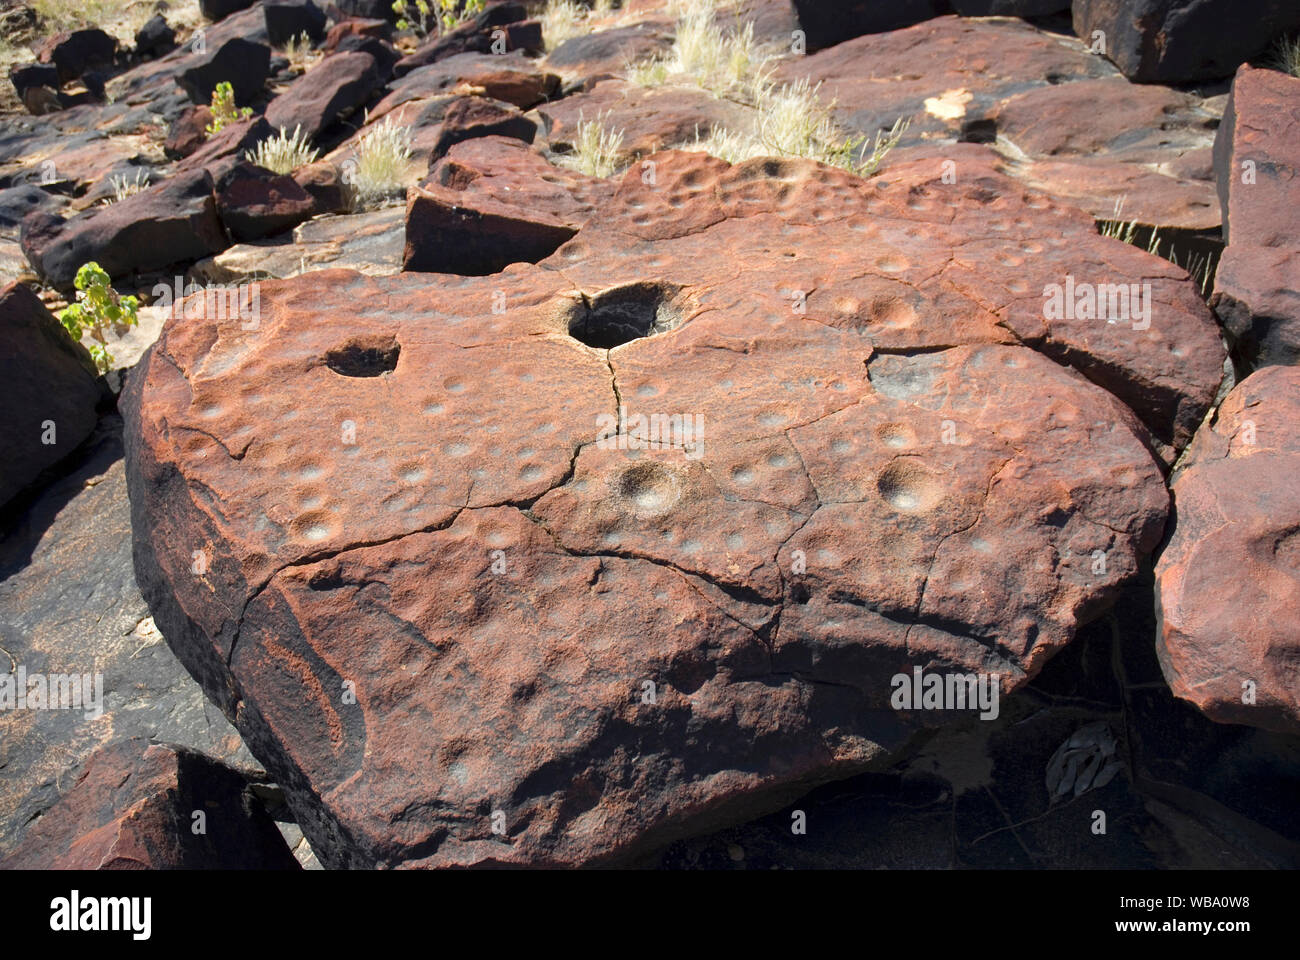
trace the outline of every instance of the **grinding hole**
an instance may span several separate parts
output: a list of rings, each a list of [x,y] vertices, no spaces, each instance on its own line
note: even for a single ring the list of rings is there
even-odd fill
[[[682,324],[681,314],[671,300],[680,289],[668,284],[641,282],[611,289],[575,304],[568,320],[568,331],[571,336],[590,347],[608,349],[642,338],[669,331]]]
[[[400,346],[394,337],[357,337],[325,354],[325,363],[333,371],[343,376],[357,378],[376,377],[395,370],[400,352]]]

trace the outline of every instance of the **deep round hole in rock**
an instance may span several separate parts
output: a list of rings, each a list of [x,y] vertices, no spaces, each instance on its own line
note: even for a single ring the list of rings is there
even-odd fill
[[[329,369],[343,376],[357,378],[376,377],[395,369],[400,353],[400,347],[394,336],[356,337],[326,353],[324,360]]]
[[[573,305],[568,322],[568,332],[572,337],[591,347],[609,349],[642,338],[665,332],[680,326],[683,317],[674,300],[680,288],[670,284],[654,282],[639,282],[609,289]]]

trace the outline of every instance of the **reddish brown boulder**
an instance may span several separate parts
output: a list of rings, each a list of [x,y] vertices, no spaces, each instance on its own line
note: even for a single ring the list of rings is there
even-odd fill
[[[5,450],[4,467],[0,471],[0,507],[47,469],[71,453],[89,435],[97,421],[96,405],[105,396],[93,364],[85,349],[75,342],[28,287],[14,280],[0,289],[0,402],[7,414],[0,421],[0,448]]]
[[[1151,438],[1134,413],[1067,363],[1140,399],[1167,390],[1194,424],[1214,394],[1221,359],[1213,322],[1180,270],[1097,233],[1086,215],[1025,191],[988,168],[952,185],[925,163],[868,182],[806,161],[759,160],[737,165],[670,152],[627,174],[615,195],[551,258],[482,278],[324,271],[262,285],[259,324],[203,317],[170,322],[123,397],[138,577],[165,637],[276,778],[327,866],[612,863],[678,836],[770,809],[814,784],[882,763],[922,728],[955,715],[892,710],[893,678],[916,670],[992,674],[1003,693],[1022,685],[1111,599],[1161,537],[1168,501]],[[1043,318],[1043,285],[1065,276],[1149,280],[1155,305],[1150,328]],[[1144,404],[1142,415],[1172,433],[1185,421]],[[193,550],[209,548],[205,572],[193,573]],[[656,417],[654,447],[637,417]]]
[[[296,184],[308,193],[314,201],[314,213],[325,213],[338,211],[344,209],[347,203],[346,191],[341,172],[334,164],[324,161],[319,161],[299,168],[293,172],[292,177]]]
[[[170,127],[163,149],[170,157],[177,158],[188,157],[208,141],[207,128],[212,124],[212,113],[208,106],[200,104],[186,109]]]
[[[32,825],[18,846],[0,864],[0,869],[119,870],[168,869],[300,869],[275,824],[249,792],[249,781],[238,771],[192,750],[133,738],[103,746],[90,757],[62,798]]]
[[[1300,159],[1300,118],[1296,114],[1295,102],[1300,93],[1300,79],[1274,70],[1258,69],[1244,64],[1236,74],[1214,145],[1214,158],[1220,199],[1223,206],[1223,234],[1225,241],[1249,246],[1284,246],[1300,242],[1294,211],[1300,206],[1300,180],[1293,172]]]
[[[112,277],[122,277],[138,271],[152,270],[209,255],[229,245],[216,212],[211,178],[205,169],[176,174],[163,182],[106,207],[92,208],[65,221],[39,213],[26,219],[20,242],[29,262],[49,284],[62,288],[70,287],[78,269],[87,261],[96,261]]]
[[[406,74],[392,84],[390,91],[371,113],[372,120],[381,118],[384,114],[411,100],[427,99],[450,93],[475,93],[528,109],[558,93],[560,81],[556,74],[540,70],[522,57],[471,54],[454,56]]]
[[[333,52],[345,37],[370,37],[388,42],[393,40],[393,26],[388,20],[378,19],[351,18],[334,24],[327,33],[320,47],[326,53]]]
[[[247,152],[255,149],[258,143],[275,135],[271,127],[263,117],[254,117],[227,125],[210,137],[206,137],[196,149],[178,162],[175,172],[186,172],[208,168],[219,169],[229,166],[228,161],[242,158]]]
[[[251,240],[285,231],[307,219],[317,211],[315,199],[292,176],[276,174],[247,162],[240,162],[229,171],[217,185],[216,193],[218,216],[233,239],[240,241]]]
[[[381,84],[374,59],[370,54],[361,52],[341,52],[328,56],[292,83],[289,88],[268,105],[264,118],[272,127],[290,130],[301,128],[303,136],[313,138],[338,120],[360,108]]]
[[[404,264],[406,270],[479,275],[497,273],[511,263],[534,263],[552,254],[561,244],[571,238],[613,192],[615,185],[607,181],[555,168],[520,141],[501,137],[487,137],[459,143],[433,168],[427,181],[408,194]]]
[[[1300,615],[1300,489],[1295,480],[1300,467],[1300,441],[1295,428],[1300,419],[1300,368],[1273,366],[1255,372],[1232,390],[1219,408],[1214,423],[1199,432],[1172,487],[1177,508],[1171,536],[1156,565],[1159,630],[1157,649],[1165,676],[1175,693],[1218,722],[1247,724],[1294,735],[1300,734],[1300,689],[1295,666],[1300,657],[1300,636],[1294,627]]]
[[[1218,227],[1219,212],[1211,175],[1204,162],[1219,117],[1217,104],[1190,93],[1134,85],[1082,42],[1053,34],[1021,21],[940,17],[902,30],[860,37],[811,56],[790,58],[778,68],[779,78],[821,84],[820,94],[845,129],[871,140],[902,117],[909,122],[903,148],[925,141],[961,167],[954,141],[987,143],[1003,157],[1002,171],[1030,186],[1079,205],[1098,219],[1113,218],[1117,199],[1123,199],[1123,218],[1163,230],[1208,231]]]
[[[1266,51],[1278,36],[1300,27],[1300,7],[1291,0],[1170,0],[1072,0],[1073,27],[1076,35],[1090,41],[1099,31],[1105,41],[1105,53],[1129,79],[1143,83],[1177,84],[1231,76],[1240,64]]]
[[[481,96],[457,97],[442,114],[438,135],[431,148],[431,159],[441,158],[455,144],[468,140],[492,136],[511,138],[528,145],[534,142],[538,126],[513,105]]]
[[[1300,79],[1272,70],[1256,69],[1246,65],[1236,75],[1215,146],[1215,163],[1223,212],[1223,237],[1229,242],[1220,261],[1211,304],[1235,341],[1238,358],[1248,366],[1300,362],[1300,272],[1300,229],[1295,220],[1300,204],[1300,109]]]

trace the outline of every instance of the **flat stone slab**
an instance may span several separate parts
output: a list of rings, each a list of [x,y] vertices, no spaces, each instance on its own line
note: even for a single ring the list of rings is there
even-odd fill
[[[327,867],[619,863],[679,836],[769,811],[813,785],[883,763],[921,729],[965,714],[894,709],[892,679],[918,670],[983,674],[1004,694],[1024,684],[1109,601],[1160,539],[1169,506],[1152,435],[1117,392],[1170,437],[1201,417],[1217,386],[1222,353],[1212,321],[1183,273],[1144,252],[1098,235],[1087,215],[1030,193],[989,168],[953,186],[925,163],[868,182],[807,161],[727,163],[671,152],[625,177],[616,196],[550,259],[481,278],[407,274],[378,279],[338,270],[263,284],[258,328],[212,318],[170,323],[124,395],[138,572],[162,633],[280,783],[315,853]],[[1149,280],[1156,308],[1150,328],[1044,318],[1042,290],[1049,277],[1097,275]],[[212,551],[196,574],[193,551]]]

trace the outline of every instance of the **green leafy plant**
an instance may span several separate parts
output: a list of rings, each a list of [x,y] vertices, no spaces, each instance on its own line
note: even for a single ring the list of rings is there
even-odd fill
[[[78,271],[74,281],[77,292],[76,301],[58,313],[58,319],[73,338],[79,342],[87,332],[94,342],[87,346],[90,354],[100,372],[105,373],[111,369],[113,359],[107,348],[105,333],[108,329],[133,326],[137,324],[138,301],[136,297],[120,295],[112,288],[109,275],[94,261],[84,264]]]
[[[421,37],[452,30],[463,22],[482,12],[485,0],[414,0],[414,4],[401,0],[394,0],[391,8],[399,17],[396,26],[400,29],[410,29]]]
[[[237,108],[232,85],[227,80],[216,84],[212,94],[210,108],[212,120],[205,129],[206,136],[211,137],[227,125],[246,119],[252,115],[252,109],[247,107]]]
[[[260,141],[254,150],[245,153],[245,157],[249,162],[278,174],[290,174],[299,167],[315,162],[320,150],[311,148],[309,139],[302,134],[299,124],[291,136],[286,134],[285,128],[281,127],[278,135]]]

